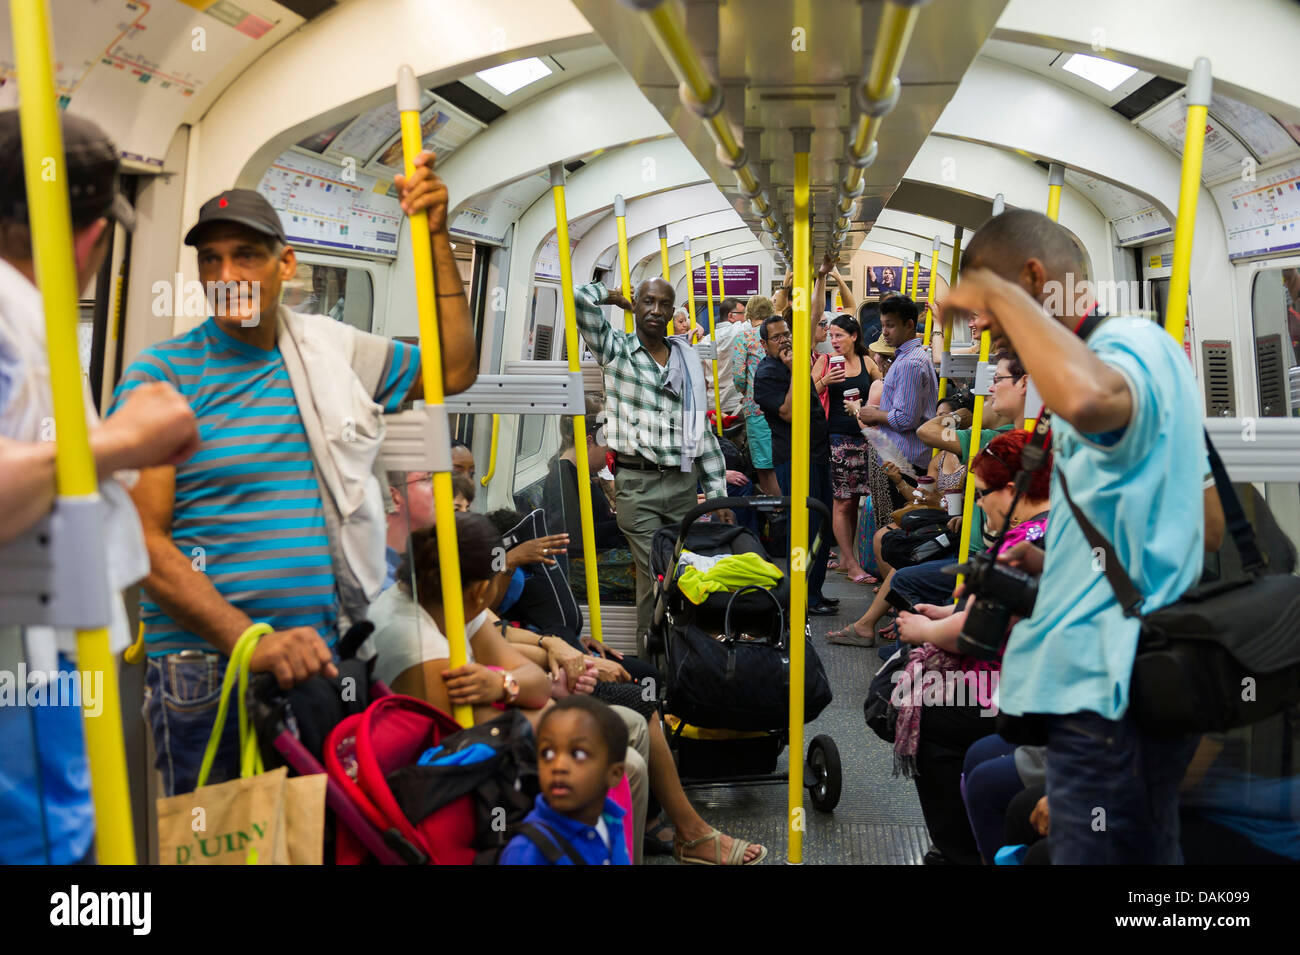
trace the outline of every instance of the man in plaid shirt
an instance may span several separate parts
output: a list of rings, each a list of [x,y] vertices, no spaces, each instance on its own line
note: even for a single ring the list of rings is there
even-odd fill
[[[690,379],[676,385],[670,381],[670,357],[673,346],[688,349],[687,361],[699,362],[693,349],[680,338],[673,344],[668,340],[675,300],[673,287],[661,279],[650,279],[637,286],[634,303],[597,282],[574,289],[578,329],[605,374],[607,443],[617,454],[615,501],[618,525],[627,539],[637,567],[637,632],[639,645],[651,621],[653,592],[649,561],[652,536],[662,525],[678,523],[697,502],[697,482],[707,498],[726,497],[725,461],[715,435],[706,426],[699,437],[689,469],[682,470],[683,448],[688,438],[684,425],[684,394]],[[635,333],[615,331],[602,307],[609,304],[635,313]],[[719,511],[723,520],[733,520],[730,510]]]

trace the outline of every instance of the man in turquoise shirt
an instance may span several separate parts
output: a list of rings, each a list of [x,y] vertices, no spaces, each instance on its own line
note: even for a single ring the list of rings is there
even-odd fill
[[[1161,326],[1141,317],[1113,317],[1100,324],[1085,343],[1076,333],[1093,307],[1091,297],[1063,300],[1062,289],[1077,290],[1087,271],[1081,251],[1068,232],[1038,213],[1017,210],[995,218],[976,234],[963,258],[962,278],[945,306],[975,313],[998,347],[1013,347],[1053,416],[1053,450],[1057,475],[1066,474],[1075,501],[1105,536],[1145,597],[1144,613],[1174,602],[1200,578],[1206,543],[1217,549],[1223,514],[1212,491],[1205,498],[1204,514],[1194,507],[1208,469],[1202,426],[1202,403],[1186,354]],[[1141,732],[1128,712],[1129,681],[1138,639],[1138,622],[1124,616],[1098,561],[1069,512],[1058,479],[1051,488],[1052,512],[1034,616],[1017,624],[1006,647],[1000,690],[1002,708],[1012,714],[1047,713],[1047,792],[1051,824],[1049,842],[1053,864],[1178,863],[1178,787],[1194,748],[1196,738],[1158,739]]]

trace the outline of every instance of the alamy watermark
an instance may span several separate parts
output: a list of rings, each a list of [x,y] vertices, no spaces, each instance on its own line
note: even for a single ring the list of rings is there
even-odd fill
[[[37,707],[44,706],[81,707],[86,716],[98,717],[103,711],[103,672],[95,670],[45,671],[28,669],[25,663],[19,663],[17,670],[0,670],[0,707]]]
[[[218,317],[239,317],[241,327],[257,327],[260,322],[261,298],[261,281],[210,281],[205,283],[195,280],[185,281],[181,273],[176,273],[173,281],[161,280],[152,283],[151,292],[154,296],[151,308],[154,317],[181,316],[196,318],[206,318],[210,315]],[[245,306],[252,307],[245,315]]]

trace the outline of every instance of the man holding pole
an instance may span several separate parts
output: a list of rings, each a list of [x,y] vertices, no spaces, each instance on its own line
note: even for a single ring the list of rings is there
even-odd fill
[[[574,289],[578,330],[604,372],[608,443],[616,453],[616,506],[618,526],[627,539],[637,567],[637,633],[639,649],[651,622],[653,595],[649,564],[652,536],[662,526],[680,521],[697,502],[697,485],[703,488],[705,498],[726,497],[725,462],[715,435],[707,428],[705,376],[695,351],[680,339],[668,340],[675,298],[673,287],[660,277],[640,282],[633,303],[597,282]],[[635,332],[616,332],[602,308],[606,304],[634,312]],[[719,511],[724,521],[733,519],[730,510]]]
[[[372,468],[383,438],[382,413],[398,411],[406,399],[422,396],[419,352],[411,345],[364,333],[325,316],[298,314],[279,304],[281,290],[298,265],[276,212],[258,192],[236,189],[206,201],[184,241],[196,248],[200,278],[208,289],[213,316],[189,333],[147,348],[127,369],[118,388],[119,403],[145,382],[168,381],[186,393],[199,418],[203,447],[185,466],[146,469],[133,493],[143,523],[152,566],[141,607],[148,653],[145,703],[167,795],[192,791],[216,710],[225,662],[238,637],[256,620],[276,628],[256,646],[251,670],[273,672],[284,688],[335,670],[330,647],[347,624],[363,618],[386,578],[384,505]],[[443,370],[448,393],[464,390],[476,379],[476,352],[467,304],[447,233],[447,192],[432,170],[432,154],[421,153],[414,176],[395,178],[406,214],[427,210],[440,303]],[[210,780],[217,783],[238,774],[237,733],[228,720]]]
[[[50,426],[54,420],[43,301],[37,286],[17,110],[0,112],[0,353],[0,533],[0,548],[28,530],[55,505],[55,442]],[[26,709],[0,705],[0,864],[67,864],[90,859],[95,830],[80,706],[51,703]],[[113,591],[109,646],[118,653],[131,643],[127,617],[118,592],[148,574],[148,562],[136,512],[114,472],[151,467],[184,460],[199,443],[193,411],[170,384],[143,386],[99,426],[88,388],[83,388],[90,447],[97,468],[109,583]],[[135,215],[117,189],[118,149],[91,121],[63,114],[64,169],[70,186],[72,239],[78,291],[88,286],[105,259],[113,219],[131,230]],[[76,643],[73,631],[10,627],[0,621],[0,671],[16,672],[22,662],[30,674],[49,673],[54,686],[77,678]]]

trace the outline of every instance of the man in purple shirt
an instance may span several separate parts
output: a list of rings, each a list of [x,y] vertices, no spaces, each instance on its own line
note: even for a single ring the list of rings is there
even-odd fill
[[[916,334],[919,313],[916,304],[910,298],[895,296],[881,302],[881,339],[896,349],[894,361],[885,379],[879,408],[863,405],[858,414],[859,421],[865,426],[877,426],[899,449],[905,458],[923,474],[933,452],[917,437],[916,429],[936,414],[938,382],[933,363]]]

